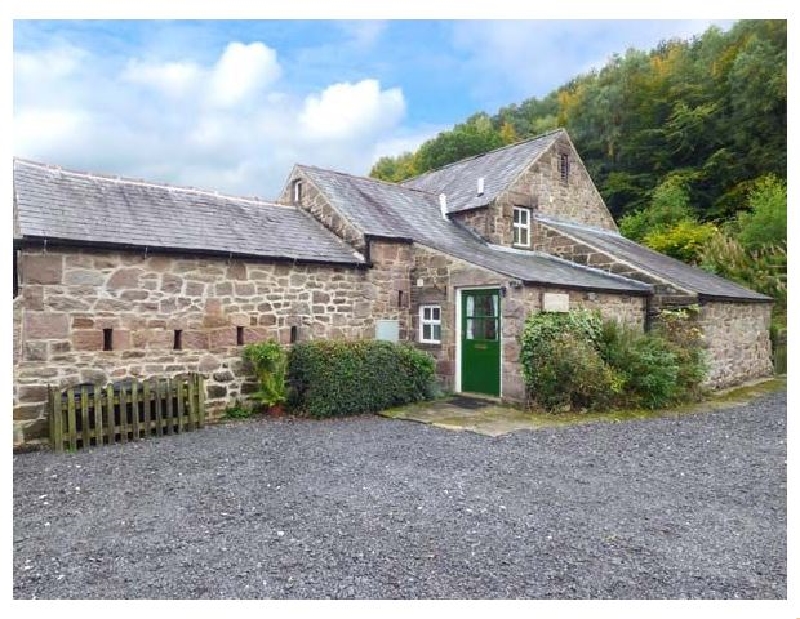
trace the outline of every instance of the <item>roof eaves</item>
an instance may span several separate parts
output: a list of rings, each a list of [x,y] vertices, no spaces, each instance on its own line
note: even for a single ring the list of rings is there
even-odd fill
[[[20,249],[42,245],[46,247],[78,248],[104,250],[117,250],[140,251],[171,254],[188,254],[198,256],[221,257],[248,259],[263,261],[286,262],[301,264],[317,264],[348,265],[360,267],[366,267],[366,262],[361,255],[354,251],[353,259],[317,258],[280,255],[258,254],[233,250],[222,250],[202,248],[192,248],[163,245],[149,245],[130,243],[103,241],[94,241],[53,237],[27,235],[14,240],[14,247]]]
[[[742,303],[775,303],[773,298],[763,294],[754,292],[752,296],[743,296],[739,297],[731,295],[718,295],[698,293],[698,300],[701,302]]]

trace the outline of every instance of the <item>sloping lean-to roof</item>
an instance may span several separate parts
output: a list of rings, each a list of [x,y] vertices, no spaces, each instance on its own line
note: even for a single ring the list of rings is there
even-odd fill
[[[233,256],[359,265],[365,262],[361,255],[303,211],[259,200],[224,196],[213,192],[63,170],[46,164],[14,159],[15,240],[28,241],[44,240],[79,245],[189,251]]]
[[[770,297],[753,291],[728,280],[642,246],[614,232],[557,220],[539,215],[535,217],[542,223],[577,239],[598,250],[617,258],[667,281],[672,282],[681,288],[697,293],[701,298],[753,302],[771,302]]]

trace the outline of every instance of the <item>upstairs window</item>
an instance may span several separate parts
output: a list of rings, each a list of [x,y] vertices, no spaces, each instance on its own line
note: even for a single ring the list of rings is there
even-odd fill
[[[293,181],[292,188],[292,196],[293,204],[301,204],[302,200],[302,181],[298,179],[298,180]]]
[[[424,343],[433,343],[437,344],[441,342],[441,306],[426,305],[419,308],[420,321],[419,342]]]
[[[567,182],[569,177],[569,155],[566,153],[561,153],[559,159],[559,167],[560,177],[562,181]]]
[[[514,238],[513,244],[516,246],[526,247],[530,247],[530,209],[519,207],[514,207],[514,220],[513,224]]]

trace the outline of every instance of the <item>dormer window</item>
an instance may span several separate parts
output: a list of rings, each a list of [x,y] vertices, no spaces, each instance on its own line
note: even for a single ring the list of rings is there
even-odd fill
[[[561,153],[559,159],[559,169],[560,177],[563,182],[568,182],[569,174],[569,155],[566,153]]]
[[[513,225],[514,239],[513,243],[515,246],[526,247],[530,247],[530,209],[521,207],[514,207],[514,218]]]
[[[302,203],[302,181],[299,179],[293,181],[292,188],[293,204],[297,205]]]

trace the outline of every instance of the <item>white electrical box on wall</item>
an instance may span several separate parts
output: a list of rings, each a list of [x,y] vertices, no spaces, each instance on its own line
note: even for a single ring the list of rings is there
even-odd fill
[[[544,293],[543,298],[543,311],[554,312],[569,312],[569,295],[562,293]]]
[[[424,283],[424,281],[422,278],[418,278],[417,281],[417,287],[423,287]]]
[[[399,339],[399,320],[376,320],[376,328],[375,339],[393,342],[397,342]]]

